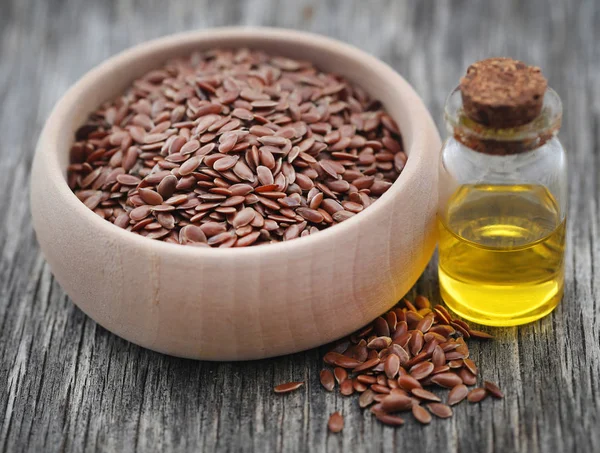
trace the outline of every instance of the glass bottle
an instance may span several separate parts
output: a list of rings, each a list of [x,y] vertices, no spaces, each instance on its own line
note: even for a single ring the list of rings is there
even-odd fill
[[[565,235],[567,191],[567,172],[565,152],[556,135],[561,125],[562,105],[557,93],[545,86],[538,113],[531,121],[511,127],[496,127],[492,117],[485,125],[479,120],[488,116],[467,115],[460,86],[446,99],[445,120],[449,135],[441,154],[438,222],[440,231],[439,250],[439,274],[441,295],[450,309],[464,318],[486,325],[509,326],[527,323],[543,317],[556,307],[563,296]]]

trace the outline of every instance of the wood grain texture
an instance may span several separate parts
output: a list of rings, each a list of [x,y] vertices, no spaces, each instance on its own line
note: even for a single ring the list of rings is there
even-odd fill
[[[484,2],[293,0],[78,1],[3,0],[0,4],[0,197],[0,418],[0,451],[200,451],[211,452],[322,451],[435,451],[466,452],[561,452],[600,451],[600,200],[600,4],[593,0],[572,1]],[[211,363],[177,359],[144,350],[107,333],[76,309],[53,279],[36,246],[28,209],[28,177],[36,138],[54,102],[84,72],[119,50],[147,39],[176,31],[234,24],[284,26],[318,32],[348,41],[388,62],[413,84],[442,128],[441,110],[445,97],[470,62],[491,55],[508,55],[540,65],[564,102],[565,120],[560,136],[569,154],[571,181],[566,295],[553,315],[525,327],[497,330],[497,341],[472,345],[472,353],[485,377],[499,382],[508,397],[477,406],[459,405],[451,420],[436,420],[426,428],[410,423],[399,429],[384,427],[358,408],[357,399],[324,392],[317,381],[324,349],[263,361],[240,363]],[[414,289],[439,300],[434,260]],[[291,395],[273,395],[272,386],[290,380],[304,380],[307,386]],[[327,434],[328,416],[338,409],[345,415],[345,429],[340,435]]]

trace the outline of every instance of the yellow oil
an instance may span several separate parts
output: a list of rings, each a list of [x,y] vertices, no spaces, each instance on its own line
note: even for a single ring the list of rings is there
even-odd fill
[[[452,196],[439,216],[440,237],[439,246],[439,276],[442,297],[450,309],[466,319],[485,325],[512,326],[527,323],[540,318],[551,312],[562,298],[564,282],[565,221],[554,198],[546,188],[534,185],[464,185]]]

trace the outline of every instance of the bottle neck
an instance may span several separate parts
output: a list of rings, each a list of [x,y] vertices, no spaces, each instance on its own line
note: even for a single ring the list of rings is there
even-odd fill
[[[562,104],[556,92],[549,87],[546,91],[541,114],[534,120],[522,126],[504,129],[485,126],[467,117],[463,109],[461,91],[457,87],[447,99],[445,107],[445,120],[448,131],[458,142],[475,151],[492,155],[509,155],[518,154],[539,148],[554,137],[560,128],[562,117]]]

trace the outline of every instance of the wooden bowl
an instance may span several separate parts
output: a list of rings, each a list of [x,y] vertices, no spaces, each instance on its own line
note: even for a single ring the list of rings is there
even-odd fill
[[[440,141],[436,128],[422,101],[406,81],[383,62],[349,45],[321,36],[289,30],[261,28],[225,28],[174,35],[141,44],[112,57],[82,77],[57,103],[44,127],[37,146],[31,177],[31,201],[34,227],[43,252],[55,276],[72,300],[90,317],[115,334],[144,347],[176,356],[213,360],[254,359],[296,352],[323,344],[349,334],[391,307],[410,289],[424,269],[434,249],[438,156]],[[192,248],[153,240],[128,232],[97,216],[80,202],[68,187],[65,176],[74,132],[102,102],[118,96],[134,79],[173,56],[216,47],[252,47],[285,56],[313,61],[322,70],[340,73],[381,101],[400,126],[409,160],[402,174],[389,190],[367,210],[341,224],[314,235],[282,243],[235,249]]]

